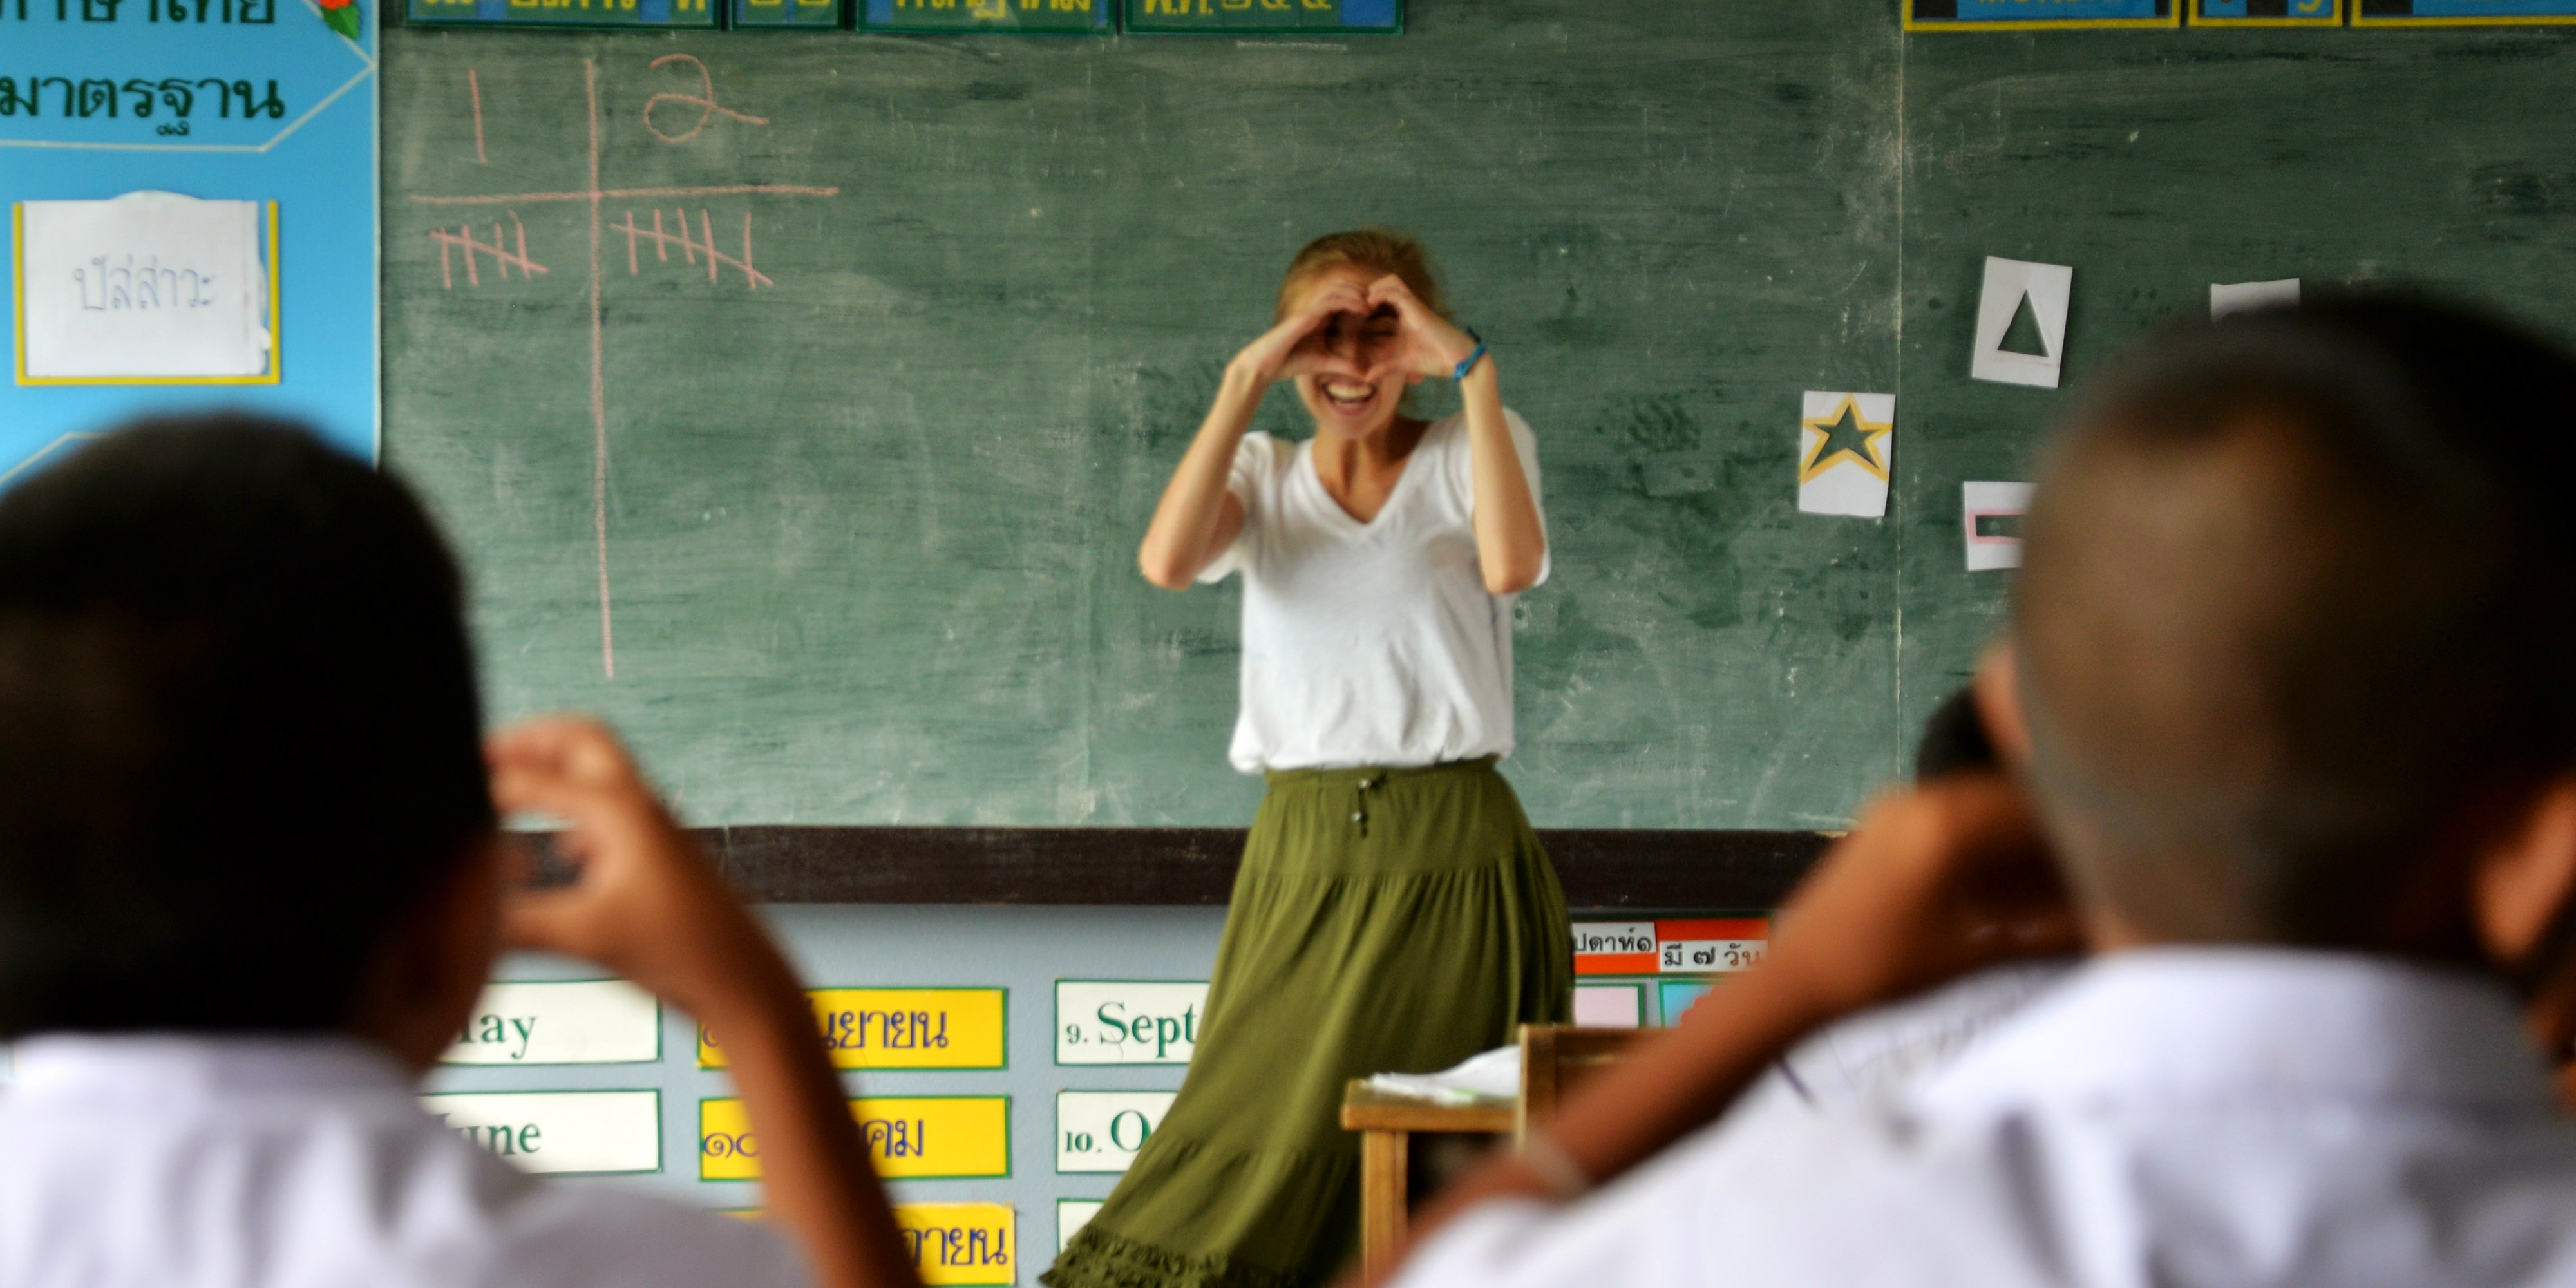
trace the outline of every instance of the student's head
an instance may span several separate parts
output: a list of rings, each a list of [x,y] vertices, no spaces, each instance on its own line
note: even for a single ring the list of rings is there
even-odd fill
[[[1326,352],[1333,360],[1325,370],[1297,378],[1299,397],[1317,421],[1360,436],[1383,429],[1396,418],[1410,381],[1392,374],[1372,381],[1365,377],[1394,354],[1400,327],[1395,310],[1389,305],[1365,315],[1340,314],[1328,321],[1321,337]],[[1399,278],[1429,309],[1446,317],[1445,301],[1427,250],[1417,239],[1383,228],[1368,228],[1320,236],[1300,250],[1288,266],[1278,298],[1277,317],[1283,321],[1321,291],[1345,282],[1364,292],[1370,284],[1390,275]]]
[[[2021,717],[2040,805],[2087,910],[2135,939],[2447,950],[2481,923],[2477,900],[2526,885],[2536,924],[2564,893],[2565,857],[2481,869],[2566,811],[2576,751],[2576,507],[2564,495],[2576,470],[2576,364],[2557,348],[2474,312],[2403,298],[2364,297],[2175,328],[2152,338],[2089,393],[2041,469],[2014,610]]]
[[[358,1027],[362,998],[432,986],[387,959],[386,944],[425,903],[456,902],[459,870],[482,868],[495,823],[481,758],[477,690],[455,564],[418,504],[398,485],[287,424],[225,414],[146,420],[109,435],[0,496],[0,1038],[44,1031],[307,1031]],[[489,955],[490,889],[465,891],[455,952]]]

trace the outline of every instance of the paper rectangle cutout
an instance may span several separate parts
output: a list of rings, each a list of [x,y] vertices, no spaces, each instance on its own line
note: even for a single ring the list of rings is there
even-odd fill
[[[407,24],[519,27],[638,28],[716,28],[718,9],[708,0],[407,0],[404,17]]]
[[[548,1174],[644,1173],[661,1170],[659,1092],[651,1090],[423,1094],[419,1099],[425,1110],[472,1143],[528,1172]]]
[[[2354,26],[2541,25],[2576,23],[2576,0],[2357,0],[2352,19]]]
[[[1014,1209],[1005,1203],[969,1202],[961,1203],[895,1203],[895,1222],[923,1283],[934,1288],[945,1285],[1008,1285],[1016,1282],[1018,1254]]]
[[[2221,27],[2295,27],[2340,26],[2343,21],[2343,0],[2195,0],[2190,15],[2191,25]]]
[[[1579,976],[1650,975],[1673,973],[1713,974],[1742,969],[1758,959],[1769,933],[1769,918],[1755,917],[1672,919],[1631,922],[1586,922],[1573,925],[1575,973]],[[1703,963],[1697,960],[1710,945],[1732,945],[1737,951],[1731,959],[1722,949]]]
[[[1892,461],[1895,395],[1887,394],[1807,391],[1803,394],[1798,477],[1798,508],[1800,512],[1872,518],[1885,516]]]
[[[1056,1172],[1124,1174],[1145,1141],[1160,1124],[1177,1093],[1168,1091],[1089,1091],[1059,1090],[1056,1101]]]
[[[1574,1025],[1584,1027],[1634,1028],[1642,1026],[1644,1005],[1642,984],[1585,984],[1574,987],[1572,1013]]]
[[[778,30],[837,29],[843,25],[843,0],[730,0],[728,12],[730,27],[740,30]]]
[[[1691,1006],[1710,991],[1711,985],[1704,981],[1670,980],[1658,984],[1658,1001],[1661,1025],[1668,1027],[1678,1023]]]
[[[808,992],[820,1032],[836,1068],[850,1069],[979,1070],[1005,1068],[1007,995],[1002,988],[935,987],[927,988],[830,988]],[[714,1035],[702,1027],[699,1032],[699,1063],[702,1068],[726,1068],[726,1059]]]
[[[1114,35],[1117,31],[1116,0],[858,0],[858,27],[865,31],[932,33],[979,32],[1031,34]]]
[[[1056,1205],[1057,1227],[1057,1249],[1060,1256],[1066,1249],[1075,1235],[1104,1205],[1104,1200],[1070,1199],[1058,1199]]]
[[[2053,389],[2059,384],[2071,287],[2072,267],[1990,257],[1986,258],[1970,375],[1975,379]],[[2025,300],[2029,303],[2044,348],[2041,355],[2012,352],[2001,347]]]
[[[1199,33],[1233,35],[1290,34],[1317,35],[1344,34],[1395,34],[1403,30],[1404,0],[1124,0],[1123,29],[1132,34],[1180,34]]]
[[[2028,509],[2033,489],[2031,484],[2012,482],[1964,482],[1963,487],[1962,519],[1966,569],[1970,572],[2019,568],[2022,560],[2022,539],[2019,524]]]
[[[877,1174],[890,1178],[937,1179],[1008,1177],[1009,1098],[1005,1096],[863,1097],[849,1102]],[[735,1098],[702,1099],[699,1117],[699,1177],[703,1180],[756,1180],[762,1176],[759,1151],[743,1101]]]
[[[17,383],[24,385],[125,384],[256,384],[277,382],[276,211],[253,201],[203,200],[165,192],[142,191],[107,200],[21,202],[15,208]]]
[[[2297,307],[2301,298],[2300,278],[2212,285],[2210,291],[2211,320],[2216,321],[2232,313],[2279,307]]]
[[[1056,984],[1056,1063],[1062,1065],[1137,1064],[1186,1064],[1191,1056],[1206,1002],[1207,982],[1113,981],[1058,980]]]
[[[2061,28],[2172,28],[2182,24],[2178,0],[1903,0],[1904,28],[1909,31],[2006,31]]]
[[[622,980],[546,982],[496,982],[488,984],[456,1040],[441,1057],[441,1063],[455,1065],[543,1065],[648,1063],[660,1060],[661,1034],[658,1000],[648,992]]]

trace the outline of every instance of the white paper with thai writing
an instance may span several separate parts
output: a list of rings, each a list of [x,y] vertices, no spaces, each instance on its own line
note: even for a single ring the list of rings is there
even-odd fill
[[[266,375],[272,355],[259,202],[203,199],[146,190],[103,201],[33,201],[21,203],[18,255],[21,380],[235,379]]]

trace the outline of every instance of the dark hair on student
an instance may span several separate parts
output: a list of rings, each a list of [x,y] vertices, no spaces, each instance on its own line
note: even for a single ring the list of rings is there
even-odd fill
[[[2387,941],[2428,861],[2476,838],[2475,828],[2576,760],[2576,508],[2564,496],[2576,468],[2576,364],[2561,348],[2475,310],[2407,295],[2359,294],[2159,332],[2090,390],[2042,469],[2017,590],[2016,639],[2040,799],[2079,890],[2166,938],[2370,947]]]
[[[478,700],[456,566],[423,510],[404,488],[283,421],[231,414],[149,418],[112,433],[0,496],[0,1038],[51,1030],[311,1031],[345,1024],[372,951],[407,901],[495,821],[481,761]]]
[[[1998,757],[1975,701],[1974,684],[1957,689],[1937,705],[1927,720],[1915,750],[1914,777],[1920,783],[1958,775],[1996,772],[1999,768]]]

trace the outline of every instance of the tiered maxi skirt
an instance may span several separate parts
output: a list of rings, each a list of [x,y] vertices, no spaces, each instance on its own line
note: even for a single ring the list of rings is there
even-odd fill
[[[1512,790],[1489,759],[1406,769],[1302,770],[1271,772],[1231,900],[1198,1044],[1176,1100],[1108,1200],[1041,1279],[1052,1288],[1303,1288],[1328,1282],[1354,1255],[1358,1231],[1358,1141],[1337,1122],[1346,1081],[1382,1071],[1434,1071],[1511,1041],[1520,1023],[1564,1023],[1571,1004],[1571,935],[1562,889]]]

